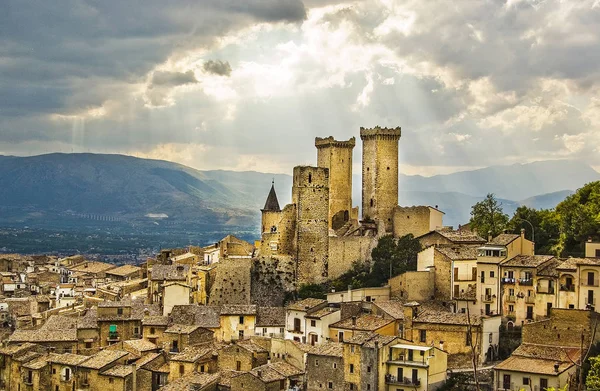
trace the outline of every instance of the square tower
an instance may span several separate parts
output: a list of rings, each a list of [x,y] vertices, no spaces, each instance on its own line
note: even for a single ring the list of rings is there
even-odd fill
[[[398,179],[399,173],[398,152],[399,140],[401,136],[401,128],[385,128],[377,127],[370,129],[360,127],[360,136],[363,143],[362,164],[362,213],[363,219],[368,218],[384,223],[386,233],[393,231],[393,210],[398,204]]]
[[[328,279],[329,226],[328,222],[329,212],[329,172],[327,168],[304,166],[296,166],[293,171],[292,201],[296,206],[296,258],[297,266],[296,277],[298,284],[321,283]]]
[[[352,209],[352,160],[355,143],[354,137],[346,141],[336,141],[333,137],[323,138],[316,137],[315,141],[315,145],[317,149],[317,166],[329,169],[329,228],[336,230],[342,227],[345,223],[349,221]]]

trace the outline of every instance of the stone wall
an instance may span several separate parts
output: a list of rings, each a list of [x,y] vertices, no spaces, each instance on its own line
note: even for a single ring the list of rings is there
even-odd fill
[[[393,210],[398,204],[398,144],[401,134],[400,128],[391,129],[376,127],[372,129],[360,128],[360,135],[363,145],[362,177],[363,181],[362,192],[363,218],[367,217],[384,222],[386,232],[392,232],[393,224],[392,220]]]
[[[430,232],[431,211],[429,207],[425,206],[418,206],[406,207],[396,206],[393,211],[393,229],[394,237],[398,238],[411,233],[414,237],[418,237],[427,233]]]
[[[435,273],[426,271],[410,271],[394,277],[388,280],[391,290],[391,297],[408,301],[415,301],[419,302],[431,300],[434,295],[434,277]]]
[[[317,151],[317,166],[329,169],[329,228],[337,229],[344,225],[350,218],[352,206],[352,163],[353,149],[355,145],[355,139],[354,137],[347,141],[338,141],[331,137],[326,138],[315,138],[315,144]]]
[[[329,278],[334,279],[351,269],[353,261],[365,261],[370,260],[372,250],[377,244],[377,238],[373,237],[352,236],[342,237],[332,237],[329,237]]]
[[[251,304],[251,277],[252,259],[237,258],[235,259],[222,259],[216,268],[214,277],[210,291],[209,300],[209,305],[236,304]]]
[[[294,277],[295,271],[295,262],[291,256],[280,256],[264,257],[262,256],[253,260],[251,278],[251,302],[260,306],[283,306],[286,292],[295,290],[295,281]]]
[[[556,343],[562,346],[580,347],[582,332],[584,336],[585,345],[589,344],[592,333],[592,329],[596,326],[595,342],[600,341],[600,315],[594,312],[588,310],[564,309],[552,308],[550,315],[550,319],[529,323],[525,323],[522,328],[522,343],[546,344],[550,341],[556,341]]]
[[[296,277],[298,284],[315,283],[321,283],[328,279],[328,239],[329,227],[328,222],[329,190],[328,186],[329,180],[329,171],[325,168],[299,166],[294,168],[292,195],[293,203],[296,203],[297,213],[296,225],[297,230],[296,247],[297,271]]]
[[[306,366],[306,372],[307,390],[314,390],[325,389],[337,391],[344,391],[344,374],[343,361],[342,357],[326,356],[308,354]],[[330,388],[328,382],[332,382],[331,387]]]

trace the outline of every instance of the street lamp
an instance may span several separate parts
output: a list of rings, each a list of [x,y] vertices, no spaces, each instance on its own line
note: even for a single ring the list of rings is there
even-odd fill
[[[532,242],[535,242],[535,232],[533,224],[529,221],[525,219],[521,218],[518,219],[522,221],[523,221],[529,224],[532,230]]]

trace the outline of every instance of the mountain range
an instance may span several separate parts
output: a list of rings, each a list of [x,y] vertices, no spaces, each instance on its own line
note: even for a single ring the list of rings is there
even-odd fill
[[[29,157],[0,156],[0,225],[54,226],[68,218],[76,228],[78,221],[87,224],[97,221],[111,221],[142,225],[190,224],[208,229],[215,226],[248,227],[258,230],[260,212],[273,180],[282,206],[290,201],[292,180],[290,175],[216,170],[202,171],[171,162],[118,155],[56,153]],[[600,174],[586,164],[576,161],[544,161],[534,163],[499,166],[430,177],[400,175],[399,205],[436,205],[445,212],[444,224],[455,226],[468,221],[471,206],[490,193],[496,194],[509,216],[520,204],[538,208],[552,208],[575,190],[590,181],[600,180]],[[353,178],[353,203],[360,206],[361,186],[360,175]]]

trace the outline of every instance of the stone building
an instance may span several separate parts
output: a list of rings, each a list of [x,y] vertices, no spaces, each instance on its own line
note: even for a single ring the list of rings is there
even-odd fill
[[[345,391],[343,352],[344,351],[343,344],[334,342],[328,342],[324,344],[316,345],[308,352],[306,362],[306,385],[308,390],[315,390],[324,389],[336,391]]]

